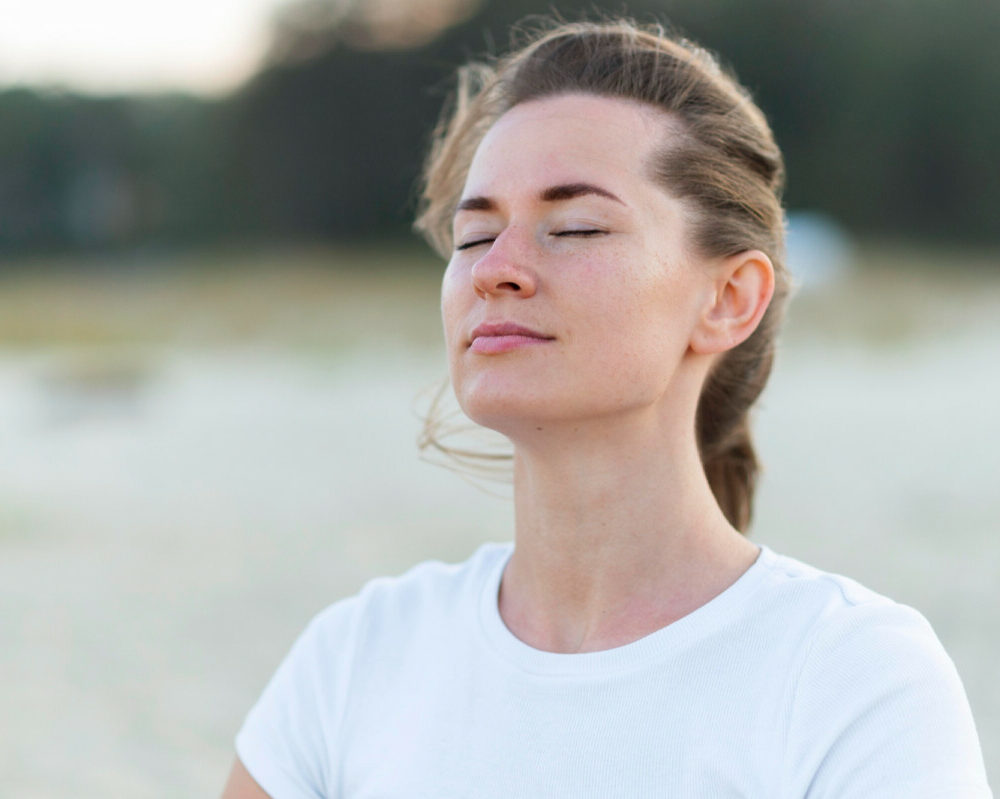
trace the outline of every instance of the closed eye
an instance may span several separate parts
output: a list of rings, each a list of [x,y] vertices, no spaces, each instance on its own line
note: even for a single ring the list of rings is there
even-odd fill
[[[494,241],[494,238],[486,238],[478,239],[455,246],[455,251],[464,250]]]
[[[608,233],[604,230],[592,229],[585,229],[581,230],[568,230],[555,232],[551,235],[558,236],[582,236],[584,237]]]
[[[562,237],[567,236],[574,236],[587,237],[597,235],[606,234],[608,231],[596,229],[584,229],[580,230],[574,230],[556,231],[550,235]],[[485,244],[493,242],[496,237],[487,237],[489,238],[476,239],[456,246],[454,250],[459,251],[468,249]]]

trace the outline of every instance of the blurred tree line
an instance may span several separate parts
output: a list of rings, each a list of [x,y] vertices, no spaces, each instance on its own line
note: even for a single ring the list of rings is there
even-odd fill
[[[403,235],[413,214],[417,170],[455,67],[471,57],[507,48],[509,24],[541,9],[537,0],[425,0],[407,3],[370,0],[298,0],[275,17],[271,52],[255,78],[227,97],[212,100],[182,95],[99,98],[18,88],[0,92],[0,246],[5,252],[119,246],[193,244],[229,240],[314,240]],[[984,242],[1000,239],[1000,58],[996,58],[1000,5],[996,0],[754,0],[632,0],[626,10],[641,21],[666,20],[682,32],[723,55],[768,114],[788,160],[788,206],[824,210],[857,233]],[[568,20],[596,9],[593,3],[559,2],[555,6]]]

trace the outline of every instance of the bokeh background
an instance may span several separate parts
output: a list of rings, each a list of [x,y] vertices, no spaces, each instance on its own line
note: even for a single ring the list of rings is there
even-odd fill
[[[551,7],[521,0],[152,0],[0,1],[0,723],[0,797],[186,797],[219,793],[241,719],[309,616],[377,575],[396,573],[425,558],[464,559],[483,541],[510,539],[513,521],[504,486],[483,488],[417,457],[421,410],[446,373],[436,303],[442,264],[409,232],[419,161],[456,66],[474,55],[505,49],[510,22]],[[1000,5],[993,1],[632,0],[628,5],[557,2],[566,18],[601,10],[664,20],[725,57],[770,117],[789,164],[790,264],[799,282],[776,371],[758,414],[758,445],[766,465],[753,537],[779,551],[851,576],[922,611],[934,625],[965,681],[994,787],[1000,780],[1000,540],[1000,414],[1000,58]]]

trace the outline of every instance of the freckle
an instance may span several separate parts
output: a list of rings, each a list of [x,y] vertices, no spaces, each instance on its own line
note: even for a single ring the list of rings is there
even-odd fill
[[[544,429],[540,426],[539,426],[535,428],[537,431],[541,431]]]

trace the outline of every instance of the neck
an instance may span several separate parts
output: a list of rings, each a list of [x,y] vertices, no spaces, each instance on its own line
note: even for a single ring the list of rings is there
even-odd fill
[[[501,582],[500,613],[513,633],[535,648],[564,652],[590,651],[623,645],[663,627],[695,609],[732,584],[751,564],[759,551],[727,523],[705,478],[692,431],[670,432],[646,418],[625,431],[619,422],[605,434],[601,429],[549,431],[545,440],[517,444],[515,462],[516,548]]]

